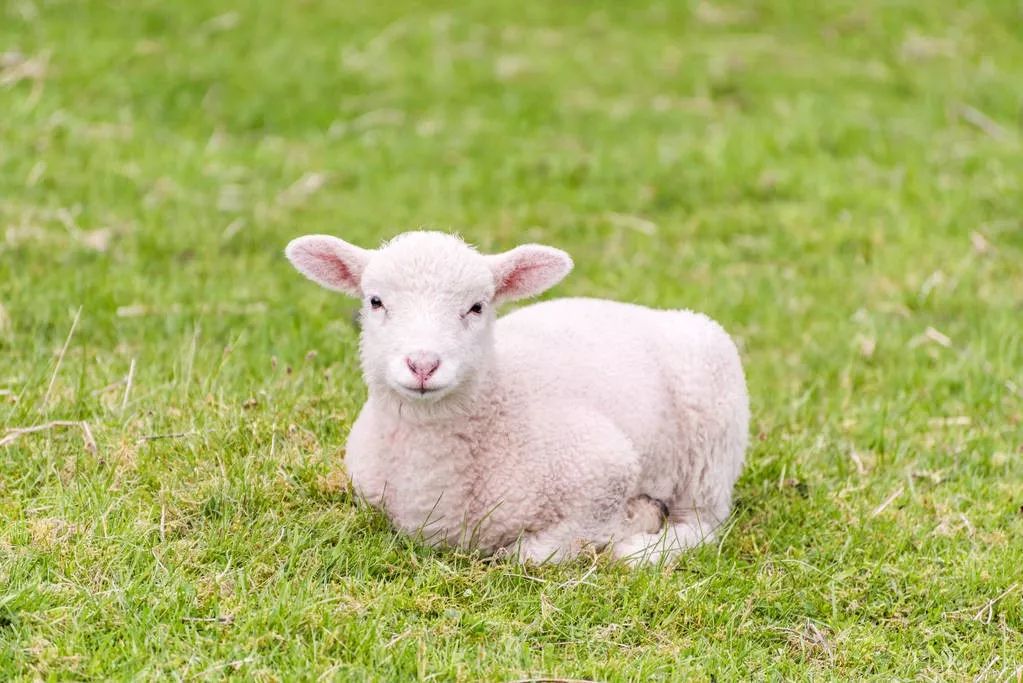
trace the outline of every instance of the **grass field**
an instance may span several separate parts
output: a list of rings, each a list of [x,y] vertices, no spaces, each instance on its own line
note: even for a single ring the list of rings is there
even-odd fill
[[[0,679],[508,680],[544,675],[600,680],[892,679],[1020,681],[1023,669],[1023,8],[1018,1],[672,2],[205,2],[9,0],[0,9],[0,440]],[[420,225],[458,232],[487,250],[538,240],[571,251],[578,268],[555,292],[703,310],[721,321],[740,340],[753,399],[753,445],[732,521],[721,542],[689,554],[673,569],[633,572],[605,561],[526,569],[423,548],[391,532],[384,518],[352,501],[341,463],[345,435],[363,399],[349,301],[313,286],[293,271],[280,252],[291,237],[327,231],[366,246]],[[67,421],[30,434],[10,430]]]

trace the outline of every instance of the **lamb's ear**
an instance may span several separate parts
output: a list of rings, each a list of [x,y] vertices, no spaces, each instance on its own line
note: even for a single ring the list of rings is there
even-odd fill
[[[345,293],[355,297],[362,297],[361,278],[364,270],[373,252],[353,245],[335,237],[324,235],[308,235],[296,239],[290,242],[284,252],[296,269],[310,279],[327,288]]]
[[[529,244],[520,246],[506,252],[485,257],[494,276],[495,286],[494,304],[498,304],[504,301],[514,300],[538,295],[558,283],[569,273],[573,266],[572,258],[565,251],[542,245]]]

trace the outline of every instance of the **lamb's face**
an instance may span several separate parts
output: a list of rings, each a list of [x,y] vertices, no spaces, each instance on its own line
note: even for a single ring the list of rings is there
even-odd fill
[[[362,249],[334,237],[315,235],[298,238],[288,245],[286,254],[298,270],[321,285],[361,298],[361,351],[364,374],[371,391],[387,391],[404,400],[420,402],[439,401],[462,388],[488,367],[493,344],[494,308],[503,301],[536,295],[560,281],[572,267],[570,256],[559,250],[539,245],[525,245],[498,255],[483,255],[454,236],[433,232],[411,232],[399,236],[376,251]]]
[[[436,401],[451,393],[476,376],[490,355],[492,344],[494,277],[484,257],[454,237],[433,233],[412,233],[391,243],[377,252],[367,265],[361,279],[362,299],[362,362],[367,384],[393,392],[410,401]]]

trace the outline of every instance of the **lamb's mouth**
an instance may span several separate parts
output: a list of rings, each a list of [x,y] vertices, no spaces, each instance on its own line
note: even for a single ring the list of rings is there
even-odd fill
[[[401,394],[417,399],[436,396],[445,393],[449,387],[448,385],[440,386],[427,386],[423,385],[413,386],[408,386],[400,383],[396,385]]]

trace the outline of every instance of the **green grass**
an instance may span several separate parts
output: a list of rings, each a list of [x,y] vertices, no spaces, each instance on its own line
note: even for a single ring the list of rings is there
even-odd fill
[[[0,449],[0,679],[178,678],[507,680],[541,674],[608,680],[745,678],[1019,680],[1023,670],[1023,11],[1016,0],[908,2],[471,2],[76,2],[11,0],[0,5],[0,431],[58,420],[86,421],[96,448],[76,425],[27,434]],[[635,572],[604,562],[526,569],[418,547],[352,499],[341,466],[345,436],[363,398],[348,301],[310,285],[290,268],[280,250],[299,233],[330,232],[366,246],[420,225],[459,232],[487,250],[540,240],[569,250],[578,268],[555,292],[702,310],[721,321],[741,342],[753,401],[753,442],[732,522],[722,542],[689,554],[672,570]]]

